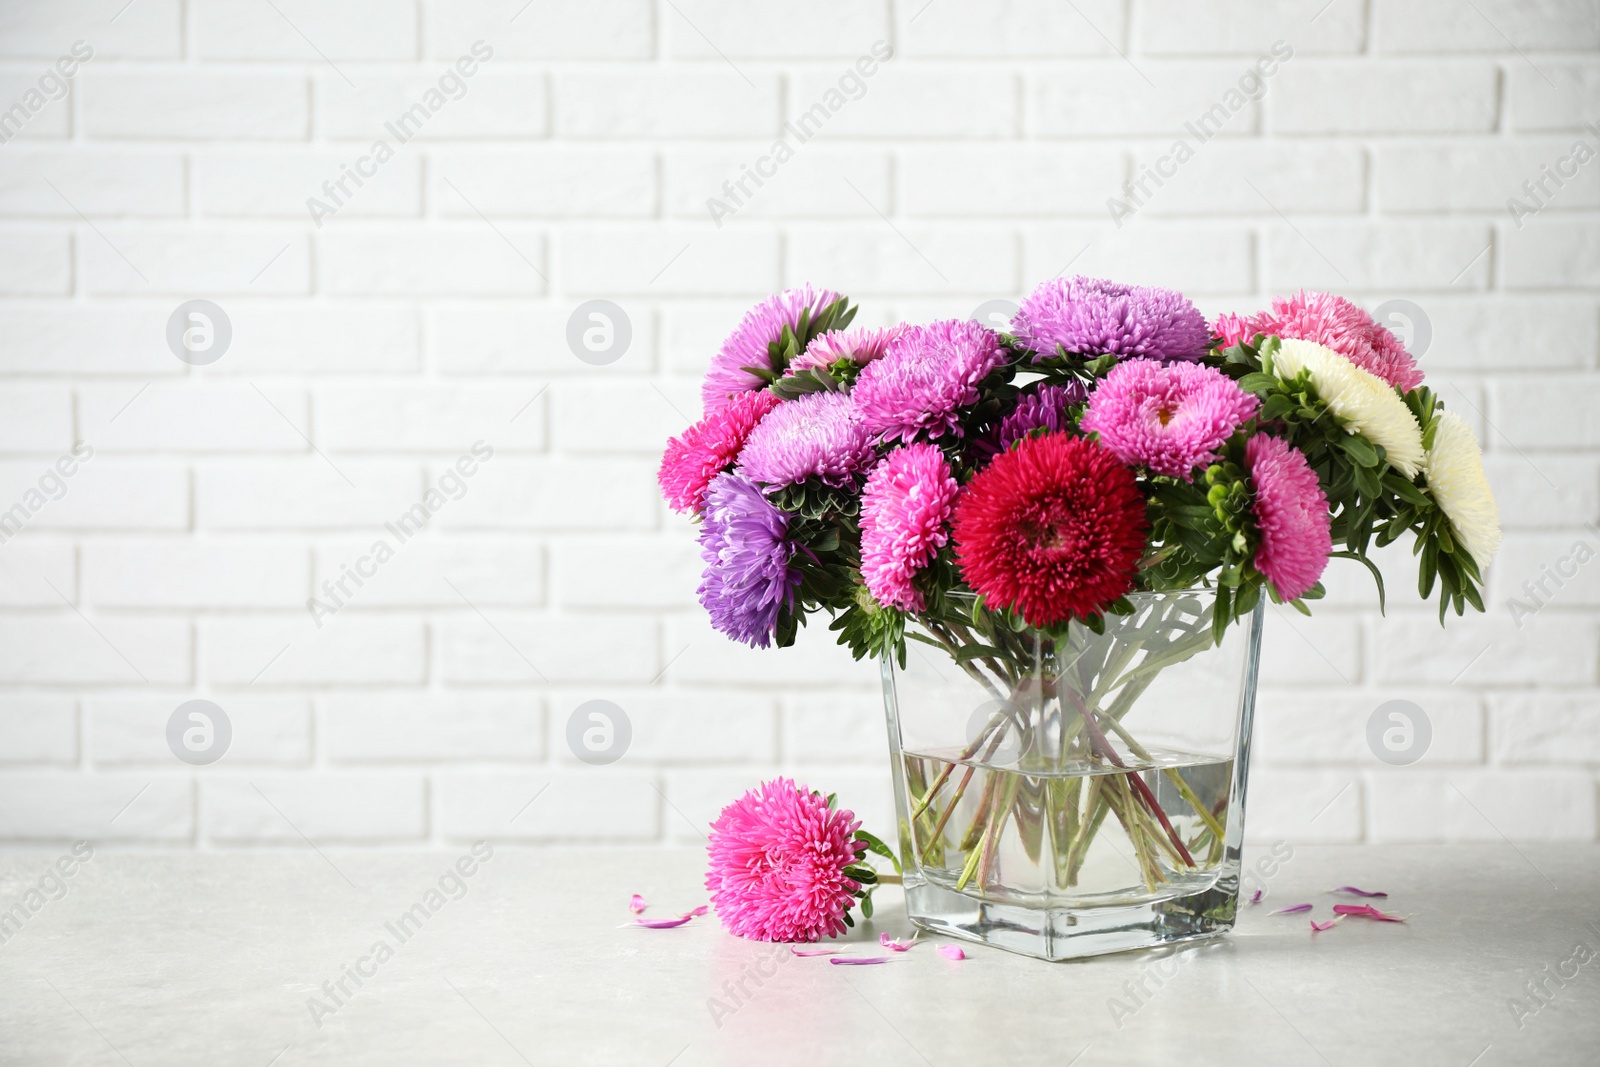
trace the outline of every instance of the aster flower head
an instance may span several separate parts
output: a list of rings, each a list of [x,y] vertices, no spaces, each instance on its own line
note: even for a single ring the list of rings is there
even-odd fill
[[[1316,475],[1303,454],[1282,438],[1257,433],[1246,444],[1246,466],[1254,493],[1253,514],[1260,539],[1253,565],[1273,584],[1282,600],[1294,600],[1304,595],[1320,579],[1332,550],[1328,502]]]
[[[891,452],[870,472],[861,498],[861,573],[868,590],[880,605],[921,612],[925,601],[912,582],[949,540],[948,525],[959,489],[944,455],[936,445],[917,442]]]
[[[1335,294],[1302,290],[1287,298],[1273,298],[1271,310],[1245,316],[1225,313],[1217,319],[1216,332],[1227,346],[1250,341],[1257,333],[1315,342],[1334,350],[1359,367],[1408,393],[1425,380],[1415,361],[1398,337],[1362,308]]]
[[[668,443],[658,470],[658,483],[669,506],[677,512],[699,512],[711,480],[734,465],[751,432],[764,417],[782,402],[773,394],[763,390],[736,395],[722,409],[707,416]]]
[[[1196,467],[1207,465],[1217,458],[1218,450],[1259,407],[1259,401],[1214,367],[1190,363],[1166,363],[1141,359],[1117,363],[1095,389],[1081,422],[1082,429],[1098,432],[1103,443],[1124,463],[1145,467],[1154,473],[1191,481]]]
[[[770,367],[772,362],[769,345],[779,341],[786,326],[793,330],[798,328],[803,312],[809,320],[838,299],[840,294],[806,284],[796,289],[786,290],[765,299],[748,311],[738,326],[723,343],[712,363],[702,386],[702,396],[706,413],[713,413],[726,406],[732,396],[761,388],[767,383],[744,367]]]
[[[788,517],[772,505],[753,482],[739,474],[730,472],[716,476],[706,493],[699,542],[706,567],[698,592],[700,603],[707,610],[716,629],[731,638],[758,648],[769,646],[781,611],[792,608],[801,573],[790,565],[795,546],[787,539]]]
[[[802,370],[828,367],[843,360],[862,366],[885,355],[889,342],[905,327],[863,327],[829,330],[815,337],[803,352],[792,360],[785,376],[791,376]]]
[[[785,487],[814,476],[831,485],[844,485],[876,457],[867,430],[848,395],[832,392],[810,393],[779,405],[751,431],[739,458],[742,474],[768,488]]]
[[[720,921],[731,934],[755,940],[779,942],[813,942],[845,932],[844,917],[861,885],[844,873],[868,847],[853,836],[860,825],[851,811],[830,809],[825,798],[784,777],[763,783],[724,808],[710,829],[706,886]]]
[[[1132,588],[1146,543],[1146,505],[1134,476],[1102,443],[1056,433],[1022,441],[973,476],[958,501],[953,527],[957,558],[967,582],[991,607],[1015,609],[1030,626],[1051,626],[1098,613]]]
[[[1407,478],[1414,477],[1422,468],[1425,458],[1420,427],[1409,409],[1390,385],[1326,346],[1310,341],[1286,338],[1271,356],[1272,371],[1285,381],[1307,371],[1318,395],[1348,432],[1360,434],[1386,450],[1388,463]]]
[[[870,434],[877,440],[910,440],[920,433],[936,438],[946,433],[960,433],[956,412],[980,400],[979,382],[1008,358],[997,334],[973,320],[943,320],[923,326],[910,327],[891,340],[883,357],[867,364],[860,372],[851,394]]]
[[[1056,356],[1058,351],[1091,356],[1110,354],[1122,358],[1143,356],[1161,360],[1195,360],[1205,353],[1210,343],[1210,332],[1203,314],[1180,292],[1156,287],[1132,286],[1100,279],[1078,276],[1047,281],[1036,287],[1022,302],[1012,321],[1014,335],[1040,359]]]
[[[1000,452],[1008,449],[1017,441],[1040,429],[1055,432],[1068,428],[1070,421],[1070,409],[1088,399],[1088,393],[1082,383],[1074,380],[1063,385],[1043,385],[1019,398],[1015,409],[1003,419],[998,428],[997,442]]]
[[[1443,409],[1434,415],[1432,447],[1428,450],[1426,479],[1429,491],[1449,521],[1457,539],[1480,569],[1487,567],[1500,545],[1502,538],[1498,509],[1485,476],[1479,445],[1469,426],[1455,413]]]

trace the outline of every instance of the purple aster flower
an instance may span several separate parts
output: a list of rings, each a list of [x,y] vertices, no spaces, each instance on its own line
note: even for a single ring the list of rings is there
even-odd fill
[[[740,470],[748,478],[768,488],[789,486],[814,476],[831,485],[844,485],[853,475],[871,463],[875,456],[867,430],[848,395],[835,392],[810,393],[779,405],[752,430],[739,457]]]
[[[813,368],[825,368],[846,358],[859,366],[880,358],[885,353],[889,342],[903,330],[903,326],[886,327],[861,327],[843,330],[830,330],[814,338],[803,352],[792,361],[785,376],[791,376],[797,371]]]
[[[750,310],[713,358],[707,375],[702,385],[702,396],[706,414],[714,413],[726,405],[730,396],[764,387],[766,383],[743,367],[770,367],[771,360],[768,346],[780,339],[784,326],[795,328],[803,311],[809,309],[811,317],[838,299],[840,294],[806,285],[796,289],[786,290],[765,299]]]
[[[864,366],[851,394],[873,439],[909,441],[920,432],[935,439],[947,432],[960,434],[956,412],[980,400],[979,382],[1008,359],[997,334],[973,320],[943,320],[923,326],[910,327],[891,341],[883,357]]]
[[[737,473],[723,473],[713,481],[706,495],[699,543],[706,566],[698,594],[716,629],[729,637],[755,647],[768,647],[781,610],[793,607],[795,588],[801,580],[800,572],[789,565],[795,547],[787,538],[788,517],[768,502],[758,487]]]
[[[1040,284],[1024,299],[1012,321],[1014,335],[1040,359],[1056,356],[1059,348],[1069,353],[1092,356],[1111,354],[1121,357],[1144,356],[1162,360],[1196,360],[1208,349],[1211,332],[1204,316],[1185,296],[1173,290],[1120,284],[1106,280],[1077,276],[1067,279],[1054,279]]]
[[[1142,359],[1125,361],[1113,367],[1096,388],[1080,424],[1084,430],[1099,433],[1102,443],[1125,464],[1145,466],[1151,472],[1191,481],[1195,467],[1209,464],[1217,458],[1217,450],[1259,408],[1259,400],[1217,369],[1201,364],[1170,363]]]
[[[1063,385],[1042,385],[1018,398],[1015,408],[998,425],[973,442],[973,451],[983,460],[991,459],[1039,428],[1053,433],[1070,427],[1070,407],[1087,400],[1087,391],[1081,383],[1074,381]]]

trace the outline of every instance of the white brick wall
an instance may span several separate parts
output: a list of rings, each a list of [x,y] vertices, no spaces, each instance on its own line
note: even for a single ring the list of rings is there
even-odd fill
[[[1365,573],[1336,569],[1317,618],[1270,617],[1251,803],[1251,833],[1307,841],[1594,839],[1600,749],[1600,562],[1574,563],[1576,544],[1600,548],[1600,307],[1600,160],[1586,162],[1522,221],[1506,205],[1582,142],[1599,151],[1600,2],[1079,0],[856,0],[805,5],[689,0],[277,0],[65,0],[0,10],[0,112],[82,40],[94,56],[0,148],[0,512],[20,499],[79,440],[94,450],[0,550],[0,845],[70,838],[177,847],[507,840],[692,843],[717,806],[764,774],[792,772],[838,792],[887,834],[887,768],[874,667],[850,663],[815,625],[789,653],[752,653],[714,634],[696,607],[693,529],[659,505],[652,478],[660,444],[698,413],[697,380],[711,351],[753,298],[807,280],[851,292],[869,323],[964,314],[1066,269],[1185,288],[1210,312],[1251,308],[1302,284],[1422,307],[1431,339],[1422,365],[1484,436],[1508,531],[1487,616],[1440,628],[1414,599],[1410,559],[1386,558],[1391,612],[1380,618]],[[588,700],[612,700],[631,718],[632,748],[615,766],[586,766],[567,745],[567,718]],[[195,697],[225,708],[234,738],[220,763],[191,768],[166,747],[167,717]],[[1367,717],[1396,698],[1426,710],[1434,739],[1420,764],[1392,769],[1367,749]],[[634,334],[619,362],[593,367],[566,347],[568,315],[592,297],[621,304]],[[222,359],[190,366],[167,349],[167,317],[194,297],[220,303],[234,332]],[[718,226],[706,206],[755,167],[784,131],[834,91],[843,104]],[[1196,151],[1123,219],[1106,204],[1182,139]],[[382,139],[395,151],[317,221],[308,210]],[[403,144],[384,128],[433,88],[443,105]],[[443,493],[424,530],[401,543],[388,529],[434,487]],[[1542,610],[1515,620],[1507,602],[1542,580]],[[1280,40],[1294,50],[1252,88],[1247,73]],[[494,450],[465,477],[450,473],[478,440]],[[1200,144],[1185,125],[1224,112],[1215,137]],[[455,63],[480,39],[494,51],[461,69]],[[883,40],[895,56],[856,67]]]

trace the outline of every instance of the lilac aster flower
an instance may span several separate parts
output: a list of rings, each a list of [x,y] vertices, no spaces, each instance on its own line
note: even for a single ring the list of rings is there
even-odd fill
[[[1069,409],[1087,399],[1087,391],[1082,384],[1074,381],[1063,385],[1042,385],[1020,397],[1012,411],[1000,423],[972,442],[973,452],[982,460],[986,461],[1007,450],[1014,444],[1040,428],[1054,433],[1070,427]]]
[[[847,359],[859,366],[880,358],[885,352],[889,342],[903,330],[903,326],[877,328],[863,327],[841,330],[830,330],[814,338],[803,352],[792,361],[785,376],[791,376],[799,370],[827,367],[842,360]]]
[[[1188,299],[1174,290],[1121,284],[1105,280],[1077,276],[1067,279],[1053,279],[1040,284],[1024,299],[1012,321],[1014,335],[1040,359],[1056,356],[1059,347],[1069,353],[1095,356],[1109,353],[1123,358],[1142,356],[1163,360],[1196,360],[1209,348],[1210,329],[1203,315]]]
[[[760,388],[766,383],[743,368],[770,366],[768,345],[780,339],[784,326],[796,327],[802,312],[808,308],[812,317],[828,305],[839,299],[839,294],[823,289],[814,289],[808,284],[796,289],[786,290],[765,299],[750,310],[713,358],[707,375],[702,385],[702,396],[706,414],[714,413],[726,405],[730,396]]]
[[[851,395],[874,439],[908,441],[921,432],[935,438],[947,432],[960,433],[956,412],[980,400],[979,382],[1008,358],[996,333],[973,320],[943,320],[923,326],[910,327],[890,342],[884,356],[862,368]]]
[[[742,474],[768,488],[789,486],[814,476],[831,485],[844,485],[853,475],[871,463],[875,456],[868,433],[848,394],[834,392],[811,393],[779,405],[752,430],[738,459]]]
[[[1195,468],[1215,461],[1219,447],[1259,408],[1259,400],[1216,369],[1202,364],[1180,363],[1167,364],[1140,359],[1117,364],[1095,389],[1080,425],[1085,430],[1099,433],[1102,443],[1125,464],[1145,466],[1154,473],[1191,481]]]
[[[737,473],[723,473],[714,480],[706,494],[699,544],[706,567],[698,594],[716,629],[729,637],[755,647],[768,647],[781,610],[793,607],[795,588],[801,580],[800,572],[789,566],[795,547],[787,539],[788,517],[768,502],[757,486]]]

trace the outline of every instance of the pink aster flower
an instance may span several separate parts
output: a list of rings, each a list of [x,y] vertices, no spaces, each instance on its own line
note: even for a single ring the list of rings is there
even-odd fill
[[[1316,475],[1303,454],[1281,438],[1258,433],[1246,443],[1246,463],[1255,493],[1254,514],[1260,538],[1254,561],[1255,568],[1270,581],[1284,600],[1295,600],[1304,594],[1318,581],[1325,568],[1332,548],[1328,503]]]
[[[1146,357],[1162,360],[1197,360],[1209,347],[1210,333],[1203,314],[1179,292],[1156,287],[1132,286],[1101,279],[1077,276],[1047,280],[1035,288],[1022,302],[1012,321],[1014,335],[1040,359],[1057,356],[1059,348],[1069,353],[1093,356],[1112,354],[1121,358]]]
[[[903,330],[903,326],[877,328],[863,327],[841,330],[830,330],[814,338],[804,351],[791,362],[784,376],[791,376],[799,370],[827,367],[842,360],[848,360],[859,366],[880,358],[885,352],[890,341]]]
[[[914,443],[889,453],[869,475],[861,498],[861,572],[867,588],[881,605],[921,612],[925,603],[912,581],[949,540],[948,526],[959,487],[939,447],[926,443]]]
[[[849,810],[831,810],[823,797],[783,777],[760,785],[726,807],[712,825],[708,849],[710,864],[705,883],[723,927],[736,936],[762,941],[813,942],[845,932],[844,914],[854,902],[859,883],[843,874],[867,847],[853,838],[860,824]]]
[[[1274,298],[1271,310],[1245,316],[1226,314],[1219,316],[1215,329],[1226,347],[1251,340],[1257,333],[1317,342],[1348,358],[1351,362],[1407,393],[1423,383],[1424,376],[1400,339],[1360,307],[1335,294],[1303,290],[1287,298]]]
[[[740,457],[740,468],[747,477],[769,488],[789,486],[814,476],[831,485],[843,485],[871,462],[875,455],[869,436],[848,395],[835,392],[809,393],[780,406],[760,422],[750,434]]]
[[[1191,481],[1195,468],[1213,463],[1222,444],[1259,409],[1259,400],[1215,368],[1195,363],[1161,363],[1144,359],[1126,361],[1114,366],[1094,391],[1080,424],[1085,430],[1099,433],[1102,441],[1122,462],[1146,467],[1154,473]]]
[[[979,382],[1008,358],[997,334],[973,320],[946,320],[908,328],[890,341],[885,356],[864,366],[851,394],[872,436],[884,440],[910,440],[920,432],[936,438],[948,432],[960,434],[957,411],[980,400]]]
[[[715,477],[733,466],[751,432],[764,417],[782,402],[771,393],[763,390],[733,396],[725,407],[707,416],[668,443],[658,471],[658,482],[668,504],[674,511],[699,513],[707,488]]]
[[[786,290],[765,299],[750,310],[713,358],[701,390],[705,411],[710,414],[726,406],[731,396],[761,388],[766,383],[743,367],[771,367],[770,344],[779,340],[784,326],[797,327],[802,312],[808,309],[812,317],[839,298],[839,294],[807,284],[797,289]]]

